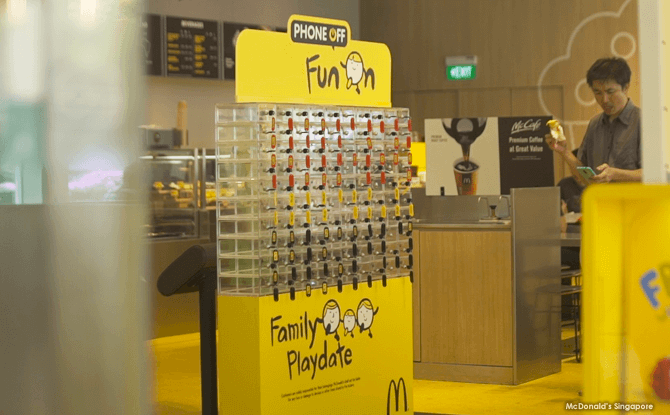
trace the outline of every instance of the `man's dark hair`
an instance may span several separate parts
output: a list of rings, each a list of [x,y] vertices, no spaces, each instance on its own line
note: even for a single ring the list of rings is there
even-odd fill
[[[629,85],[631,76],[631,71],[629,66],[623,58],[618,57],[616,58],[602,58],[596,61],[590,68],[587,73],[587,82],[590,88],[592,86],[594,81],[605,81],[610,79],[616,81],[624,89]]]

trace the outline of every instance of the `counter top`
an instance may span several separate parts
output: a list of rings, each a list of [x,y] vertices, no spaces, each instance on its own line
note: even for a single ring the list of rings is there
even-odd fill
[[[414,228],[420,230],[473,230],[485,229],[489,230],[494,229],[494,230],[511,229],[511,220],[501,220],[499,221],[464,222],[438,223],[430,223],[418,221],[414,222]]]
[[[566,233],[561,233],[561,246],[564,247],[580,247],[581,245],[581,234],[579,233],[570,232]]]

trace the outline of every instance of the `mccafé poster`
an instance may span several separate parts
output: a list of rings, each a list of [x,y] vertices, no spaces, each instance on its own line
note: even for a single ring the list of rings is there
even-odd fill
[[[248,414],[315,414],[334,415],[351,414],[380,415],[413,413],[412,308],[412,284],[408,277],[388,279],[385,286],[382,281],[362,282],[356,286],[344,285],[339,293],[337,287],[329,287],[326,293],[315,288],[308,297],[305,291],[296,292],[292,301],[287,294],[281,294],[277,302],[272,296],[258,297],[220,296],[218,301],[219,325],[218,355],[219,369],[220,413],[233,415]]]
[[[529,117],[450,118],[425,120],[426,142],[426,195],[484,195],[509,194],[511,188],[554,186],[553,151],[545,144],[544,135],[550,133],[546,123],[552,117],[546,116]]]

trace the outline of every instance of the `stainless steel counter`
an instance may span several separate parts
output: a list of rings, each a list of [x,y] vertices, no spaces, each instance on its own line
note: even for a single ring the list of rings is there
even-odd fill
[[[481,218],[489,214],[488,207],[482,202],[491,200],[492,203],[498,204],[498,195],[464,196],[426,196],[425,192],[425,188],[413,188],[412,192],[415,208],[415,215],[422,223],[479,223]],[[503,196],[507,201],[500,203],[496,210],[497,216],[502,219],[509,219],[510,213],[509,196]]]
[[[418,221],[414,224],[414,228],[418,230],[426,230],[430,229],[435,230],[503,230],[509,230],[512,228],[512,224],[510,220],[504,220],[506,221],[486,222],[465,222],[443,223],[430,223]]]
[[[581,233],[567,232],[569,233],[562,233],[561,236],[561,246],[564,247],[580,247],[581,245]]]

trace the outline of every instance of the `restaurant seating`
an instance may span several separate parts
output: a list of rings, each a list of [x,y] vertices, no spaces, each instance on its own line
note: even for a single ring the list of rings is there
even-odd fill
[[[561,273],[561,295],[562,299],[561,326],[564,327],[574,326],[574,351],[576,362],[581,362],[581,345],[580,341],[581,329],[580,321],[581,317],[581,302],[582,280],[581,269],[576,269],[564,266]]]

